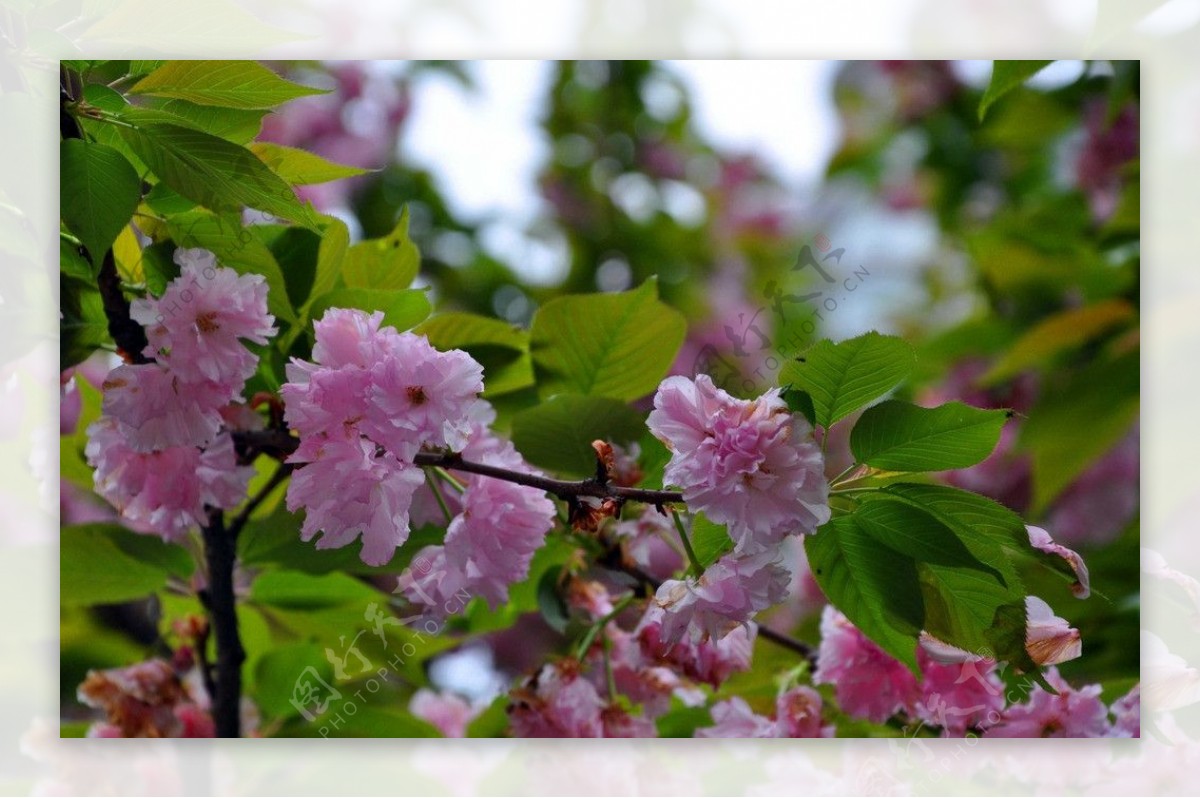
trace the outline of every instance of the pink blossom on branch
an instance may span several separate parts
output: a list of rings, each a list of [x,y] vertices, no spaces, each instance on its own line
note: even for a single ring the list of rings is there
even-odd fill
[[[694,643],[710,639],[720,640],[740,625],[748,624],[755,614],[783,600],[790,580],[789,572],[777,563],[777,552],[765,551],[758,554],[743,557],[727,554],[711,566],[698,578],[666,581],[659,587],[642,623],[643,627],[653,624],[659,627],[657,635],[664,644],[673,645],[686,637]]]
[[[242,344],[242,338],[262,345],[275,333],[274,320],[267,310],[267,288],[264,277],[255,274],[239,275],[231,269],[217,267],[214,254],[203,249],[177,249],[174,258],[181,268],[181,275],[170,283],[160,298],[135,300],[131,306],[131,317],[145,326],[149,344],[144,353],[167,366],[180,379],[188,383],[213,382],[225,387],[231,400],[240,392],[246,379],[254,373],[259,358]]]
[[[222,425],[221,407],[229,401],[228,391],[218,384],[207,381],[193,384],[183,383],[169,370],[156,363],[121,365],[109,372],[102,385],[103,395],[102,409],[104,414],[117,420],[127,444],[136,450],[145,452],[176,446],[206,446],[214,439]]]
[[[713,522],[726,524],[738,552],[756,553],[777,545],[786,535],[811,532],[829,519],[828,484],[824,478],[822,457],[806,421],[792,414],[775,389],[752,401],[736,399],[714,385],[706,374],[693,380],[677,376],[664,379],[654,399],[654,409],[646,420],[650,429],[672,452],[663,480],[680,488],[690,509],[704,512]]]
[[[168,539],[178,538],[192,528],[206,523],[205,507],[233,508],[244,498],[253,471],[251,467],[238,466],[231,438],[222,432],[205,451],[193,446],[177,446],[141,453],[130,447],[115,419],[103,417],[89,426],[85,457],[94,470],[95,491],[112,504],[134,529],[154,532]]]

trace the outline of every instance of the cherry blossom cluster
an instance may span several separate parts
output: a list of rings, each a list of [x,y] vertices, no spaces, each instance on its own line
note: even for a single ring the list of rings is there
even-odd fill
[[[823,472],[823,458],[804,419],[791,413],[776,388],[753,400],[740,400],[715,387],[707,374],[694,378],[668,377],[660,386],[646,424],[672,453],[664,473],[664,482],[679,487],[688,508],[726,526],[735,548],[699,575],[683,580],[668,580],[661,585],[647,614],[647,622],[660,625],[665,642],[676,643],[686,635],[694,641],[722,637],[736,627],[749,622],[756,613],[785,599],[792,575],[783,565],[783,543],[792,536],[811,533],[830,518],[829,487]]]
[[[332,308],[316,323],[312,363],[295,359],[287,366],[288,381],[281,389],[288,426],[299,434],[300,444],[288,461],[301,466],[291,478],[286,500],[289,511],[306,510],[301,536],[307,541],[319,535],[317,548],[339,548],[361,538],[363,562],[384,565],[409,537],[413,507],[429,509],[433,490],[444,491],[450,487],[426,486],[425,473],[413,460],[421,450],[451,450],[474,462],[520,471],[530,470],[511,444],[490,433],[495,411],[478,395],[483,389],[482,367],[462,350],[438,351],[423,336],[382,325],[383,314]],[[466,476],[461,495],[443,498],[448,510],[452,501],[458,511],[450,521],[444,546],[427,549],[417,557],[405,580],[415,601],[433,606],[465,589],[499,604],[506,600],[508,584],[524,577],[533,554],[554,522],[554,506],[542,492],[491,477]]]
[[[230,508],[242,501],[253,469],[238,466],[228,429],[244,423],[249,412],[239,401],[247,379],[255,372],[259,358],[243,342],[264,344],[276,331],[267,308],[267,288],[262,275],[242,275],[217,265],[213,254],[203,249],[176,249],[175,256],[181,275],[168,284],[161,297],[133,301],[130,316],[145,327],[148,344],[142,354],[150,362],[122,365],[111,370],[103,382],[103,415],[89,427],[85,456],[94,469],[95,491],[111,503],[132,528],[173,538],[205,522],[204,507]]]
[[[1058,695],[1048,692],[1031,680],[1014,688],[1002,682],[1000,665],[989,659],[964,653],[924,636],[917,655],[922,678],[916,678],[909,668],[880,649],[833,607],[826,607],[821,620],[821,639],[814,682],[833,685],[839,707],[848,715],[880,723],[900,714],[949,736],[961,736],[971,731],[990,737],[1138,737],[1140,691],[1138,687],[1109,707],[1101,701],[1099,684],[1076,689],[1064,680],[1053,665],[1079,656],[1078,633],[1052,614],[1043,601],[1030,596],[1027,647],[1039,665],[1050,665],[1045,676]],[[1038,649],[1050,631],[1075,642],[1066,646],[1056,644],[1047,649]],[[1057,659],[1038,659],[1038,651],[1054,651]]]

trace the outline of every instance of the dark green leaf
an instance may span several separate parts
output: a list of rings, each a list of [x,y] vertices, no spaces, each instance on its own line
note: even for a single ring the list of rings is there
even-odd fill
[[[256,706],[270,719],[288,718],[298,715],[301,706],[315,712],[315,707],[305,700],[305,688],[310,686],[319,691],[317,695],[323,700],[333,695],[329,688],[335,689],[332,665],[328,661],[321,646],[307,642],[296,642],[279,645],[261,656],[253,672],[255,688],[253,698]]]
[[[1020,444],[1032,454],[1034,491],[1032,512],[1039,513],[1099,457],[1105,453],[1130,430],[1137,417],[1140,404],[1140,372],[1138,351],[1134,351],[1111,360],[1100,360],[1072,376],[1066,385],[1056,391],[1046,386],[1039,402],[1032,410],[1022,430]]]
[[[539,393],[544,397],[567,393],[609,397],[622,400],[637,399],[655,390],[673,361],[686,333],[686,322],[680,313],[657,299],[657,282],[651,278],[635,290],[623,293],[560,297],[547,303],[537,311],[533,319],[530,344],[538,380]]]
[[[645,428],[642,416],[622,402],[595,396],[560,395],[539,405],[517,413],[512,422],[512,440],[517,448],[532,464],[560,473],[576,476],[587,476],[595,473],[597,458],[590,444],[597,439],[623,444],[638,440]]]
[[[135,127],[121,127],[121,134],[128,145],[162,182],[181,195],[213,211],[241,212],[244,207],[254,208],[311,227],[317,226],[311,209],[300,203],[291,187],[274,173],[248,149],[208,133],[174,124],[150,123]]]
[[[793,388],[788,388],[783,395],[784,400],[786,401],[790,410],[794,413],[801,413],[811,426],[816,424],[816,412],[813,403],[812,397],[805,391]]]
[[[152,72],[129,91],[134,94],[144,94],[181,99],[200,104],[245,109],[268,109],[285,102],[302,96],[325,93],[324,90],[300,85],[283,79],[267,68],[253,61],[195,61],[170,61]]]
[[[853,514],[860,528],[884,546],[917,561],[952,567],[979,570],[991,575],[998,584],[1005,584],[1003,577],[991,563],[1001,560],[1005,556],[1000,546],[992,545],[993,555],[986,560],[982,560],[979,554],[968,549],[953,530],[929,514],[903,501],[886,498],[865,501]],[[984,548],[978,543],[977,552]]]
[[[820,341],[795,360],[790,361],[781,369],[780,384],[792,386],[808,393],[811,399],[817,424],[827,427],[886,394],[900,384],[911,372],[915,359],[911,347],[900,338],[871,332],[836,344],[826,340]]]
[[[951,402],[935,408],[925,408],[900,401],[887,401],[866,410],[853,428],[850,438],[850,445],[857,461],[882,469],[897,471],[933,471],[966,468],[987,458],[995,448],[1007,417],[1007,411],[978,409],[959,402]]]
[[[989,84],[980,101],[978,112],[979,119],[982,121],[991,105],[1006,94],[1015,89],[1053,61],[1047,60],[996,60],[993,64],[993,70]]]
[[[570,621],[570,613],[560,590],[560,580],[561,572],[554,569],[548,569],[539,580],[536,593],[539,610],[544,621],[553,629],[561,635],[565,632]]]
[[[805,538],[805,547],[813,574],[826,597],[837,608],[868,637],[888,653],[905,664],[919,677],[916,650],[919,633],[924,627],[924,607],[916,565],[912,559],[880,546],[875,539],[862,530],[852,516],[841,516],[822,526],[816,533]]]
[[[116,237],[129,222],[141,198],[141,183],[135,170],[119,151],[103,144],[86,142],[77,138],[60,141],[60,204],[62,217],[67,226],[83,243],[97,269]]]

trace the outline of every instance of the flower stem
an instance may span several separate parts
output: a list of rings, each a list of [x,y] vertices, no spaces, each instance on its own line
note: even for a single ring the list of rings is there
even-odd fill
[[[452,521],[454,516],[447,503],[439,484],[439,476],[434,468],[435,473],[430,473],[431,469],[426,469],[426,479],[437,502],[444,514],[448,524]]]
[[[699,577],[703,573],[704,569],[697,556],[692,546],[682,522],[682,520],[678,512],[672,510],[672,516],[682,544],[690,564],[695,576]]]

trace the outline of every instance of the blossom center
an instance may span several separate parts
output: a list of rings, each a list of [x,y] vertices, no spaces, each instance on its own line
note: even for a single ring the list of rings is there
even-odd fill
[[[195,322],[196,328],[202,333],[209,333],[217,331],[220,327],[216,322],[217,314],[215,311],[209,311],[197,315]]]
[[[422,386],[411,386],[407,388],[407,395],[410,402],[415,406],[419,406],[423,404],[427,401],[427,397]]]

